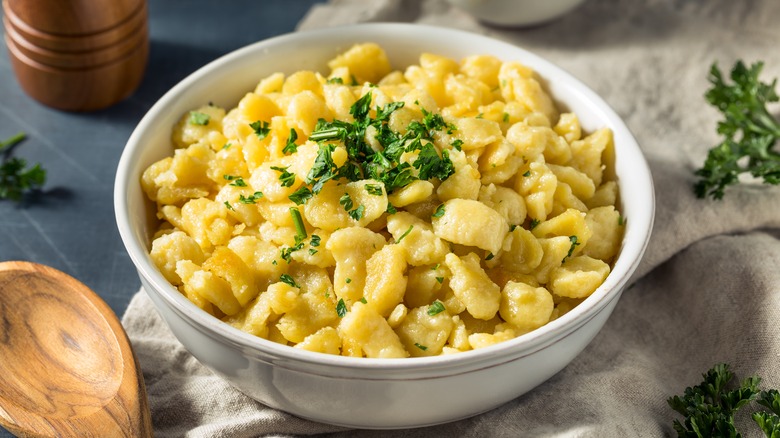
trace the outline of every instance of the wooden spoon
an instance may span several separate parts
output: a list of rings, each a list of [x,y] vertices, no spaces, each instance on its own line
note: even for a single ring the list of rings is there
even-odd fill
[[[33,263],[12,261],[0,263],[0,425],[19,436],[45,436],[150,437],[152,433],[149,409],[141,371],[126,334],[116,316],[104,301],[81,282],[58,270]]]

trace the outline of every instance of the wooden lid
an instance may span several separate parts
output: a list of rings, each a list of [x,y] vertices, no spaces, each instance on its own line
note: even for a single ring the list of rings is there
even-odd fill
[[[18,41],[24,41],[30,45],[45,50],[60,52],[80,52],[97,50],[118,44],[138,33],[138,30],[147,22],[147,10],[146,3],[142,2],[137,10],[120,23],[102,32],[82,35],[62,35],[43,32],[31,26],[15,14],[10,8],[10,3],[6,0],[3,4],[3,24],[7,32],[15,34],[14,39]]]
[[[119,25],[133,15],[145,2],[144,0],[2,0],[7,4],[6,11],[11,11],[11,15],[31,28],[41,32],[64,36],[85,35],[103,32]]]

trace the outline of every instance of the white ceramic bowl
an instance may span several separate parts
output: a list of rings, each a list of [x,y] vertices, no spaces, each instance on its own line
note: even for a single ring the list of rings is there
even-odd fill
[[[192,74],[165,94],[147,113],[129,139],[118,166],[115,188],[115,212],[120,235],[138,271],[144,288],[177,338],[198,360],[246,394],[270,406],[312,420],[360,428],[403,428],[436,424],[471,416],[498,406],[530,390],[561,370],[592,340],[610,315],[646,247],[653,222],[654,196],[649,169],[636,142],[626,126],[601,98],[573,77],[539,57],[513,45],[461,31],[407,24],[367,24],[290,34],[259,42],[224,56]],[[164,279],[149,257],[150,235],[156,230],[155,207],[146,199],[140,185],[141,173],[152,163],[173,153],[170,144],[171,129],[182,114],[209,101],[230,108],[264,76],[277,71],[290,72],[302,69],[324,69],[326,61],[354,43],[374,40],[385,48],[393,65],[399,68],[416,62],[422,50],[459,59],[470,54],[492,54],[504,60],[518,60],[535,69],[561,107],[576,113],[586,131],[605,126],[612,128],[616,145],[616,169],[620,190],[623,215],[628,218],[621,253],[610,275],[595,293],[572,311],[532,333],[486,348],[448,356],[400,359],[365,359],[335,356],[305,351],[267,341],[237,330],[197,308]]]
[[[447,0],[452,4],[462,9],[485,23],[501,26],[528,26],[547,22],[559,17],[571,11],[581,4],[585,0]]]

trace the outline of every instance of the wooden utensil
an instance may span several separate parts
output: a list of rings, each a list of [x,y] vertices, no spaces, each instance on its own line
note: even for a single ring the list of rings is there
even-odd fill
[[[152,437],[150,414],[142,374],[128,339],[119,321],[108,305],[84,284],[56,269],[28,262],[0,262],[0,425],[19,436],[44,436]]]

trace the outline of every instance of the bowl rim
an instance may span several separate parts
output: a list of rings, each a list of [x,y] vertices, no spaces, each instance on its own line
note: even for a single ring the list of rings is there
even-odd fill
[[[519,46],[490,37],[462,30],[427,25],[403,23],[363,23],[287,33],[253,43],[219,57],[187,76],[168,91],[148,110],[128,139],[117,167],[114,191],[114,208],[119,233],[129,255],[141,277],[146,279],[156,290],[145,290],[149,294],[155,294],[192,326],[207,335],[225,342],[260,360],[271,360],[295,367],[307,365],[335,369],[434,372],[443,368],[462,371],[464,367],[479,368],[492,364],[509,361],[544,348],[570,334],[593,318],[613,300],[618,298],[638,266],[647,247],[654,220],[655,196],[649,167],[634,136],[624,122],[606,102],[585,84],[557,65]],[[302,350],[257,337],[230,326],[194,305],[163,277],[151,260],[145,243],[136,239],[130,219],[128,187],[132,184],[139,184],[140,175],[130,174],[133,163],[142,149],[141,140],[145,132],[177,97],[192,85],[216,70],[250,55],[261,56],[264,51],[277,46],[347,34],[355,35],[355,41],[370,39],[371,33],[384,32],[434,32],[451,41],[467,38],[499,46],[520,56],[543,78],[556,75],[556,81],[565,81],[601,112],[600,118],[605,119],[617,138],[618,131],[623,142],[616,149],[616,154],[623,153],[630,155],[636,167],[631,169],[641,192],[631,196],[641,196],[648,201],[648,214],[631,218],[627,223],[619,255],[604,283],[590,296],[566,314],[538,329],[492,346],[451,355],[402,358],[360,358],[332,355]]]

